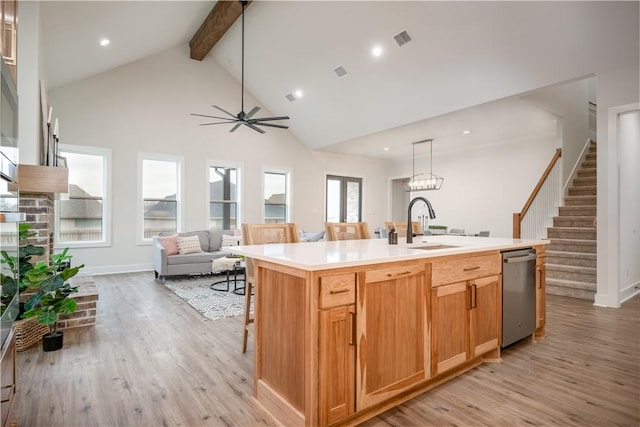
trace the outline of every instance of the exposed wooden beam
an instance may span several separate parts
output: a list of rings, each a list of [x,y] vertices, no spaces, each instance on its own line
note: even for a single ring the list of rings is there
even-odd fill
[[[218,0],[200,27],[189,42],[190,50],[190,58],[197,60],[202,60],[222,37],[231,26],[242,14],[242,6],[240,1],[236,1]],[[248,0],[246,8],[251,4],[253,0]]]

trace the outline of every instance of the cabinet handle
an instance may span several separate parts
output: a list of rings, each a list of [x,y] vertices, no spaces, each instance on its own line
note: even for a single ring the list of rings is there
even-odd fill
[[[404,275],[411,274],[411,271],[403,271],[405,272],[397,273],[398,274],[389,273],[388,272],[387,277],[400,276]]]
[[[477,308],[477,286],[476,284],[472,284],[471,286],[472,290],[472,308]]]
[[[543,270],[541,267],[538,267],[537,270],[537,278],[536,276],[537,282],[537,288],[540,289],[542,288],[542,284]]]
[[[344,289],[334,290],[330,290],[329,294],[330,293],[332,295],[336,294],[345,293],[350,291],[350,289],[346,288],[342,288]]]
[[[469,268],[464,268],[464,270],[462,270],[466,272],[470,271],[477,270],[481,268],[480,266],[477,266]]]
[[[355,312],[351,312],[349,313],[351,324],[351,332],[350,336],[349,345],[355,345],[356,339],[356,314]]]

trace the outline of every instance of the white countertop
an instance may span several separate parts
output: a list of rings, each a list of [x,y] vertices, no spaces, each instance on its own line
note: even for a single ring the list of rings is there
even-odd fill
[[[398,245],[389,245],[387,239],[380,238],[361,240],[330,241],[277,244],[234,246],[222,247],[224,251],[252,258],[312,271],[373,264],[384,262],[391,262],[494,250],[510,250],[530,247],[536,245],[550,244],[549,240],[533,240],[487,237],[435,235],[433,236],[416,236],[412,244],[407,245],[404,238],[399,238]],[[415,248],[430,245],[451,245],[456,247],[438,249],[424,250]]]

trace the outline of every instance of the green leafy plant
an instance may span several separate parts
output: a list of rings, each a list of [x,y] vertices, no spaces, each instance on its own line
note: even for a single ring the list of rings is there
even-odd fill
[[[71,314],[77,310],[77,302],[69,295],[78,292],[78,287],[70,285],[67,280],[76,275],[85,264],[74,267],[68,267],[70,258],[67,247],[60,253],[51,255],[48,263],[44,261],[40,261],[30,270],[25,273],[24,282],[27,288],[37,290],[25,303],[25,312],[22,318],[37,317],[39,323],[50,327],[50,334],[54,336],[58,334],[57,325],[59,314]]]
[[[430,225],[429,224],[428,229],[440,229],[445,230],[449,227],[446,226],[438,225]]]
[[[10,274],[0,274],[0,283],[2,286],[2,307],[9,303],[15,294],[19,292],[23,292],[28,288],[24,281],[26,275],[33,267],[31,260],[33,256],[40,256],[44,254],[44,248],[35,246],[30,244],[24,244],[29,238],[34,236],[38,233],[30,231],[31,224],[24,223],[20,223],[18,233],[19,245],[17,256],[11,255],[5,250],[0,251],[0,262]]]

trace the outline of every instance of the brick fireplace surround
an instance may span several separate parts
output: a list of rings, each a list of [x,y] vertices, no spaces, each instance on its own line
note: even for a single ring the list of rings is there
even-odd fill
[[[26,214],[25,223],[31,224],[31,231],[38,233],[28,240],[30,244],[44,248],[44,255],[39,257],[33,257],[32,262],[47,260],[54,251],[54,228],[55,224],[54,193],[42,193],[20,192],[19,203],[19,211]],[[74,286],[78,286],[79,292],[73,296],[78,305],[76,312],[70,315],[60,316],[58,324],[59,329],[64,329],[92,325],[96,323],[98,292],[92,276],[81,273],[70,279],[69,283]]]

